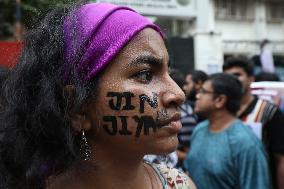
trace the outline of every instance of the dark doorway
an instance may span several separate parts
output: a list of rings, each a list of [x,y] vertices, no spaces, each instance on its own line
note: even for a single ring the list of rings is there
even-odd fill
[[[193,38],[186,38],[174,37],[170,37],[167,42],[169,53],[170,55],[171,67],[178,69],[184,74],[186,74],[190,72],[190,71],[194,69],[194,45]]]

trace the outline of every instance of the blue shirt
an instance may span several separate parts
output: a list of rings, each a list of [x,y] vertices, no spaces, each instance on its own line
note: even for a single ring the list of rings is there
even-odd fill
[[[190,176],[196,185],[198,189],[269,189],[269,180],[268,167],[265,152],[260,140],[256,138],[256,137],[248,127],[244,126],[240,120],[236,120],[231,126],[220,132],[216,133],[209,131],[209,121],[202,121],[196,128],[193,133],[191,147],[191,149],[184,163],[185,168],[188,170]]]

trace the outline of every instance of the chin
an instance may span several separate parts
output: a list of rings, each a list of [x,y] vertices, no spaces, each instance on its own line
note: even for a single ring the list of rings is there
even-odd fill
[[[159,141],[157,141],[155,145],[153,143],[151,148],[152,150],[151,154],[163,155],[171,153],[177,149],[179,142],[177,136],[175,135],[176,136],[166,137],[168,138],[159,139]],[[153,148],[154,146],[154,150]]]

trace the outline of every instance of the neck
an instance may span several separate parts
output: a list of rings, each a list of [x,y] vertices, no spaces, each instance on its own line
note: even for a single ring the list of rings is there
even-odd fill
[[[106,150],[107,147],[100,149],[97,147],[93,150],[94,156],[89,162],[82,162],[82,164],[76,166],[66,174],[62,175],[64,176],[56,182],[61,184],[55,184],[56,187],[50,187],[51,189],[55,189],[59,188],[64,189],[78,189],[85,188],[83,189],[100,188],[108,189],[119,188],[135,188],[139,189],[150,188],[152,187],[152,182],[150,176],[142,162],[143,155],[137,156],[124,152],[115,152],[115,149]]]
[[[253,96],[250,91],[247,91],[243,96],[241,100],[241,105],[249,104],[253,98]]]
[[[213,132],[220,132],[229,127],[236,119],[236,117],[234,116],[226,110],[215,111],[208,119],[210,124],[209,130]]]
[[[250,91],[247,91],[243,96],[241,100],[240,108],[238,112],[237,113],[238,116],[240,116],[246,109],[252,101],[253,101],[254,97],[251,93]]]
[[[149,187],[149,183],[145,183],[144,187],[142,181],[146,181],[148,175],[145,172],[145,168],[142,160],[143,156],[136,156],[133,154],[129,154],[129,152],[117,152],[116,153],[114,149],[106,150],[104,146],[101,150],[98,149],[94,150],[94,159],[95,159],[93,163],[97,166],[97,169],[92,172],[88,175],[90,179],[90,184],[95,183],[96,188],[102,188],[106,189],[110,188],[141,188],[141,185],[145,188]]]

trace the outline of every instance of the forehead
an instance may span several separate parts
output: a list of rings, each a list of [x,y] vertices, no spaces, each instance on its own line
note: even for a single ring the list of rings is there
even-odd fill
[[[147,55],[155,55],[156,58],[169,60],[168,55],[168,54],[164,41],[159,33],[154,30],[150,28],[146,28],[139,32],[137,36],[132,39],[122,51],[120,54],[126,58],[129,58],[134,56],[138,56],[142,54]]]
[[[241,67],[236,67],[238,66],[230,68],[226,70],[225,71],[225,72],[231,74],[246,75],[246,74],[245,70]]]

